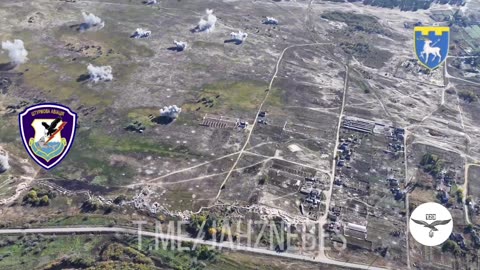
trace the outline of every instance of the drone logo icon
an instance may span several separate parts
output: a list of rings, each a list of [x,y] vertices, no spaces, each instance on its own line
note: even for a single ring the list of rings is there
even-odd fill
[[[421,244],[427,246],[436,246],[441,244],[449,238],[453,230],[453,224],[452,217],[447,208],[440,204],[431,202],[420,205],[413,211],[410,218],[409,227],[410,232],[414,239]]]

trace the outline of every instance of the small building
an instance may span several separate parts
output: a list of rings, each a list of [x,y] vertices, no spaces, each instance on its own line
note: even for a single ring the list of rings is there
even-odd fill
[[[443,204],[448,203],[449,199],[449,195],[448,192],[447,192],[444,190],[443,189],[440,193],[440,199]]]
[[[307,195],[311,193],[312,189],[312,187],[311,186],[307,186],[305,185],[301,187],[300,192],[301,193]]]
[[[450,239],[455,242],[463,249],[466,247],[465,240],[464,236],[462,234],[458,233],[453,233],[450,235]]]
[[[344,229],[344,232],[345,236],[349,236],[362,239],[367,239],[367,227],[365,226],[352,223],[347,223],[347,224]]]
[[[392,178],[388,179],[388,180],[391,187],[399,187],[399,183],[397,179]]]
[[[242,129],[244,129],[248,127],[248,122],[243,121],[239,121],[238,123],[237,121],[237,126]]]
[[[472,233],[472,239],[474,243],[475,248],[476,247],[480,247],[480,238],[476,230],[473,230]]]
[[[340,147],[339,147],[344,153],[348,153],[350,149],[349,146],[349,144],[347,143],[342,143]]]
[[[312,177],[306,177],[305,180],[309,182],[316,182],[316,179]]]
[[[341,179],[337,178],[334,180],[334,184],[338,186],[341,186],[343,183]]]
[[[341,210],[341,207],[334,207],[332,210],[335,216],[340,216],[341,212],[342,208]]]

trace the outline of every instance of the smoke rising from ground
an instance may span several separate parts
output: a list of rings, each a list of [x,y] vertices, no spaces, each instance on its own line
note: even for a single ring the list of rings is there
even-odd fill
[[[186,42],[178,41],[174,40],[174,45],[176,46],[176,50],[178,51],[182,51],[186,49],[187,48],[187,44]]]
[[[0,173],[4,173],[6,171],[10,168],[10,166],[8,162],[8,153],[2,154],[1,150],[0,152]]]
[[[165,106],[164,108],[160,109],[160,115],[164,117],[167,117],[172,119],[176,119],[181,111],[181,108],[180,108],[175,105],[170,105],[172,106]]]
[[[237,31],[239,32],[231,32],[231,39],[237,41],[241,42],[245,41],[245,40],[248,36],[248,34],[241,31]]]
[[[8,55],[10,59],[11,63],[17,65],[25,63],[28,59],[27,57],[28,53],[26,49],[24,48],[24,44],[22,40],[16,39],[13,42],[9,41],[2,42],[2,49],[8,51]]]
[[[140,28],[137,28],[135,32],[133,33],[131,37],[134,38],[138,39],[139,38],[146,38],[150,36],[151,35],[151,31]]]
[[[87,67],[88,71],[90,78],[89,76],[90,81],[94,82],[95,83],[102,81],[109,81],[113,80],[112,70],[111,66],[94,66],[90,63]]]
[[[207,9],[206,11],[206,15],[200,19],[200,20],[196,29],[200,32],[206,32],[208,33],[214,31],[216,22],[217,22],[217,17],[213,14],[213,10],[211,9]]]
[[[94,27],[98,30],[98,29],[102,29],[105,25],[104,21],[102,21],[102,19],[92,13],[82,12],[82,14],[84,21],[85,22],[80,25],[80,31],[84,31]]]
[[[266,17],[266,19],[262,22],[265,24],[278,25],[278,20],[272,17]]]

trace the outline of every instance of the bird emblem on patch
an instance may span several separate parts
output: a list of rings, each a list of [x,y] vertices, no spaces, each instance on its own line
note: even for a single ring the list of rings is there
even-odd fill
[[[57,165],[67,154],[73,142],[76,128],[77,115],[67,107],[57,104],[44,103],[46,104],[39,104],[29,107],[19,115],[19,119],[20,133],[25,147],[30,156],[41,166],[45,169],[50,169]]]
[[[435,231],[439,231],[438,230],[436,227],[436,226],[445,225],[451,222],[451,219],[445,220],[438,220],[434,221],[431,223],[430,224],[425,221],[413,219],[412,217],[412,221],[429,229],[430,229],[429,233],[429,237],[432,238],[433,238],[434,234]]]

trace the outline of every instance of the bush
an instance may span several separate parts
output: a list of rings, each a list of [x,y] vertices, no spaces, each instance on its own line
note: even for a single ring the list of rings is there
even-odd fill
[[[458,246],[455,242],[451,240],[447,240],[442,246],[442,251],[444,252],[451,251],[456,247],[454,246]]]
[[[217,229],[212,227],[208,229],[208,233],[210,237],[212,237],[216,235],[217,233]]]
[[[427,153],[423,156],[421,161],[420,164],[423,168],[425,172],[427,172],[433,176],[436,177],[444,168],[444,162],[436,155]]]
[[[120,195],[116,197],[113,202],[114,203],[118,205],[119,204],[126,200],[126,196],[124,195]]]
[[[39,204],[41,206],[45,206],[49,205],[49,197],[46,195],[45,195],[40,199]]]
[[[82,211],[87,212],[94,212],[98,210],[101,206],[99,202],[97,201],[91,200],[89,199],[83,203],[81,207]]]
[[[49,190],[48,191],[44,190],[41,189],[33,188],[23,197],[23,200],[24,204],[28,204],[32,206],[48,206],[50,202],[50,199],[54,198],[55,196],[53,192]]]
[[[474,227],[472,224],[468,224],[465,228],[465,232],[470,233],[473,231]]]
[[[473,92],[469,91],[461,91],[463,92],[459,92],[458,95],[461,99],[468,103],[470,103],[474,102],[478,100],[478,98]]]

